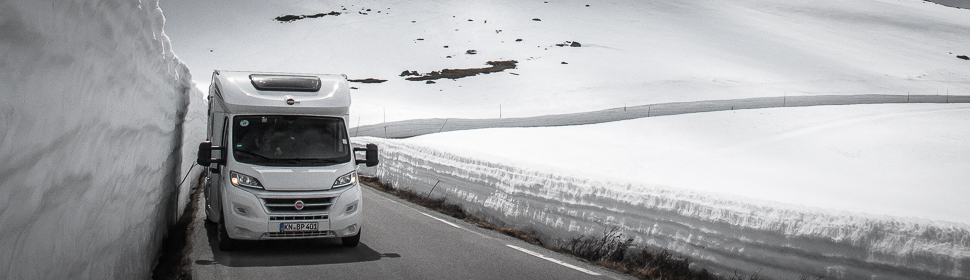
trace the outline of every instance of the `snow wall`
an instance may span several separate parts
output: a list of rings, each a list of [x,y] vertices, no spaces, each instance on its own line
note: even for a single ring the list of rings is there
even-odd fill
[[[205,126],[201,122],[183,127],[183,118],[199,119],[201,105],[189,110],[189,102],[203,96],[192,86],[187,67],[173,54],[169,40],[162,31],[164,19],[157,0],[49,1],[0,1],[0,101],[0,221],[0,279],[149,279],[163,238],[168,227],[185,208],[192,184],[178,185],[194,159],[194,146],[182,148],[183,139],[197,143]]]
[[[583,235],[602,235],[606,229],[618,226],[622,234],[640,245],[664,248],[691,259],[698,267],[731,277],[736,269],[743,275],[755,274],[778,279],[794,279],[800,276],[820,276],[826,279],[965,279],[970,276],[970,227],[964,224],[870,215],[728,198],[685,190],[646,186],[624,185],[524,169],[511,165],[455,155],[400,140],[360,137],[353,140],[355,145],[379,144],[381,165],[371,168],[361,167],[361,175],[379,177],[382,182],[421,193],[429,193],[437,185],[431,194],[459,204],[471,214],[497,224],[539,233],[546,244]]]

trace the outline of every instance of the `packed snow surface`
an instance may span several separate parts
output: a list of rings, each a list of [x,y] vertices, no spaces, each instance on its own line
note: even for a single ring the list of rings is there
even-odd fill
[[[167,37],[162,31],[164,19],[156,1],[0,1],[0,81],[0,159],[0,258],[0,279],[149,279],[166,227],[184,208],[192,181],[181,187],[176,186],[192,164],[181,160],[195,154],[191,149],[181,151],[183,139],[197,142],[203,126],[183,126],[183,116],[198,120],[201,110],[187,108],[191,92],[199,95],[184,64],[174,56]]]
[[[970,209],[965,200],[970,196],[970,161],[970,104],[893,104],[889,105],[855,105],[743,110],[657,117],[581,126],[537,128],[501,128],[448,132],[397,140],[358,138],[357,143],[377,143],[381,148],[381,166],[361,173],[378,177],[394,186],[426,193],[437,184],[432,196],[444,196],[462,203],[465,209],[523,230],[538,230],[555,238],[602,234],[604,228],[619,226],[625,236],[636,239],[638,244],[664,247],[697,261],[709,269],[729,274],[735,270],[781,278],[810,275],[839,279],[869,278],[882,279],[960,278],[970,276]]]

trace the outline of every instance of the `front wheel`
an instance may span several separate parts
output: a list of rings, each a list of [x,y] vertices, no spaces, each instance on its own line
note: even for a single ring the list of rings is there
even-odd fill
[[[225,219],[221,218],[218,224],[218,246],[221,251],[234,251],[237,247],[237,242],[229,237],[226,227]]]
[[[345,237],[341,238],[342,244],[345,247],[357,247],[360,241],[361,231],[363,230],[359,230],[357,234],[353,236]]]

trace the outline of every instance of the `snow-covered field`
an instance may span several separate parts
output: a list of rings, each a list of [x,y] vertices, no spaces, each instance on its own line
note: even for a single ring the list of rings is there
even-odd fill
[[[176,188],[195,156],[194,145],[181,150],[183,139],[191,143],[201,141],[204,126],[183,125],[182,117],[188,113],[192,122],[198,122],[200,107],[188,111],[189,95],[201,96],[192,83],[187,67],[176,58],[162,29],[164,20],[155,0],[143,1],[0,1],[0,100],[0,210],[0,279],[144,279],[149,277],[163,236],[169,224],[184,208],[191,184]]]
[[[570,1],[307,1],[221,0],[163,2],[175,50],[193,71],[196,84],[205,89],[212,69],[346,74],[352,79],[376,78],[389,80],[378,84],[356,84],[350,126],[376,128],[393,121],[443,128],[465,121],[496,124],[582,116],[586,112],[617,112],[624,107],[650,110],[650,104],[720,100],[769,100],[836,95],[888,95],[964,101],[970,94],[970,62],[957,57],[970,54],[970,11],[914,0],[785,1],[777,0]],[[381,168],[369,171],[398,186],[428,191],[438,179],[442,185],[434,193],[457,198],[467,208],[522,229],[535,229],[552,238],[601,233],[605,226],[621,224],[625,234],[638,236],[638,243],[666,247],[699,261],[702,266],[725,272],[738,271],[790,278],[808,274],[837,279],[967,278],[970,267],[967,207],[959,204],[967,194],[968,110],[965,104],[890,104],[739,110],[661,117],[565,128],[511,128],[443,133],[404,140],[356,139],[381,144],[383,157]],[[405,80],[399,73],[486,67],[486,61],[518,60],[517,69],[430,84]],[[339,14],[280,23],[277,16],[331,13]],[[581,47],[555,46],[568,41],[581,42]]]
[[[351,79],[377,78],[389,80],[381,84],[355,84],[351,126],[424,118],[507,118],[583,112],[657,103],[781,96],[871,94],[970,95],[970,62],[955,56],[970,54],[970,10],[957,9],[917,0],[781,1],[742,0],[738,1],[692,0],[655,1],[497,0],[475,1],[310,1],[214,0],[190,2],[162,1],[168,20],[165,31],[172,37],[175,51],[193,71],[193,78],[200,87],[206,89],[213,69],[347,74]],[[456,80],[438,80],[436,84],[406,80],[398,75],[407,70],[423,73],[442,70],[486,67],[486,61],[517,60],[517,69]],[[327,16],[280,23],[274,18],[285,15],[309,15],[340,11],[340,16]],[[567,41],[581,42],[582,47],[557,47]]]

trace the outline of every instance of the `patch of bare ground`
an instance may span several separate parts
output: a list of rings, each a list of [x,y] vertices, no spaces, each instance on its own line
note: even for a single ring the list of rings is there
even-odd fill
[[[564,43],[556,44],[556,46],[561,47],[567,47],[565,46],[574,47],[582,47],[582,44],[578,42],[574,41],[567,41]]]
[[[196,205],[197,197],[201,191],[204,177],[200,176],[196,182],[197,189],[190,195],[191,199],[183,213],[179,218],[175,225],[170,228],[166,238],[164,240],[160,249],[158,262],[152,272],[152,279],[157,280],[169,279],[188,280],[192,279],[192,275],[190,269],[190,260],[188,256],[191,250],[188,240],[193,229],[192,225],[197,209]]]
[[[518,62],[514,60],[509,60],[505,61],[489,61],[485,64],[490,65],[490,67],[483,68],[453,69],[444,69],[440,71],[434,71],[422,75],[415,71],[410,71],[406,70],[402,72],[400,76],[414,76],[406,78],[406,80],[415,81],[422,81],[442,79],[456,79],[473,76],[480,74],[486,74],[503,71],[507,69],[515,69]]]
[[[338,16],[342,13],[334,11],[327,13],[321,13],[310,15],[285,15],[276,17],[275,20],[285,23],[286,22],[292,22],[298,20],[309,18],[317,18],[327,16]]]
[[[570,254],[592,263],[642,279],[701,280],[754,280],[765,279],[758,274],[746,275],[735,274],[728,278],[712,274],[705,270],[696,271],[689,268],[689,259],[675,256],[664,249],[659,251],[632,245],[633,239],[627,239],[617,232],[618,228],[609,229],[601,236],[581,236],[567,241],[562,245],[557,246],[545,245],[538,239],[538,233],[534,232],[529,233],[509,228],[498,227],[483,221],[477,217],[468,215],[459,205],[447,202],[444,197],[432,198],[427,194],[418,193],[409,189],[402,189],[380,182],[379,178],[360,176],[361,183],[402,198],[416,204],[433,209],[444,214],[473,223],[480,227],[498,231],[504,234],[559,252]],[[800,276],[797,280],[821,280],[821,277]]]
[[[351,79],[347,80],[350,82],[363,83],[382,83],[387,81],[388,80],[371,78],[367,78],[365,79]]]

